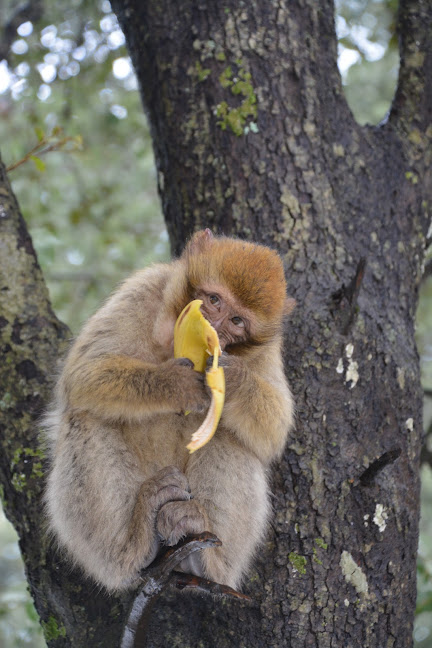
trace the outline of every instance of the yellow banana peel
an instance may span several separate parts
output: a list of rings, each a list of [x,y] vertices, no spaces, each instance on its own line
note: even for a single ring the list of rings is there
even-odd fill
[[[183,309],[176,322],[174,330],[174,354],[176,358],[185,357],[193,361],[195,370],[201,372],[205,371],[208,356],[213,354],[213,365],[206,373],[206,381],[211,391],[211,404],[205,419],[200,427],[193,435],[187,448],[191,454],[202,447],[213,437],[220,419],[225,399],[225,381],[223,368],[218,366],[218,362],[221,350],[217,333],[210,323],[205,319],[200,309],[203,300],[196,299],[192,301]]]

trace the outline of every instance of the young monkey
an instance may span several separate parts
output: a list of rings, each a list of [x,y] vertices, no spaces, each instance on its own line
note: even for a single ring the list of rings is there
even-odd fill
[[[153,266],[133,274],[85,325],[66,358],[46,424],[51,457],[46,493],[47,510],[51,529],[74,560],[100,584],[112,591],[137,585],[140,571],[152,562],[162,544],[175,545],[184,535],[210,531],[222,541],[222,546],[195,553],[182,566],[183,570],[237,588],[264,533],[269,513],[267,470],[272,460],[281,456],[293,418],[293,401],[283,370],[281,355],[282,321],[295,302],[287,297],[282,263],[278,255],[267,247],[225,237],[214,237],[208,229],[194,234],[181,257],[169,264]],[[196,298],[203,299],[202,312],[218,332],[223,353],[219,361],[225,372],[226,398],[221,420],[213,440],[191,456],[185,448],[204,418],[211,400],[202,374],[195,372],[189,359],[173,359],[173,330],[177,317],[188,302]]]

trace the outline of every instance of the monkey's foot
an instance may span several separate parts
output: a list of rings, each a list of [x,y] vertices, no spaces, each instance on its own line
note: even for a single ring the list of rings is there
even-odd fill
[[[172,501],[165,503],[157,513],[156,522],[156,528],[165,545],[172,546],[179,546],[178,544],[181,539],[205,533],[207,522],[207,518],[204,509],[195,499],[187,501]]]

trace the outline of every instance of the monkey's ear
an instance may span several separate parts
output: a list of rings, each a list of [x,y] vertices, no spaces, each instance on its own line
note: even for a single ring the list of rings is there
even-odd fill
[[[284,310],[284,315],[290,315],[293,310],[295,309],[296,305],[297,304],[295,299],[287,296],[285,299]]]
[[[195,254],[200,253],[205,251],[212,242],[214,237],[213,234],[209,228],[205,228],[207,229],[196,232],[192,237],[186,246],[186,250],[188,254]]]

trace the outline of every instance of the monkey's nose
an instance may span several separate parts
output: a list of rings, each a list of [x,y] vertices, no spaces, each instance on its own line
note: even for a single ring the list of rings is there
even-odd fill
[[[223,326],[226,318],[225,314],[224,316],[221,317],[217,319],[209,319],[210,322],[215,330],[219,333]]]

